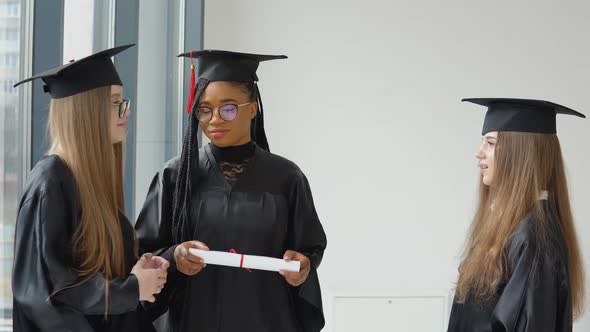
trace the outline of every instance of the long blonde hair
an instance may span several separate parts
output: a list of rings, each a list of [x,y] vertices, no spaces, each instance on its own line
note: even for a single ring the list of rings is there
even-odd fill
[[[111,86],[91,90],[64,98],[51,100],[48,125],[51,142],[50,154],[55,154],[61,157],[72,172],[79,190],[82,213],[81,220],[73,238],[74,257],[77,271],[82,281],[75,285],[78,285],[88,280],[98,273],[103,273],[106,279],[105,296],[108,304],[108,282],[116,277],[125,278],[124,246],[118,213],[124,213],[123,176],[123,143],[112,144],[110,128],[111,106]]]
[[[504,249],[509,237],[524,217],[532,210],[535,215],[537,224],[535,228],[540,250],[548,250],[542,246],[549,243],[552,236],[548,218],[538,198],[541,191],[546,190],[550,193],[549,201],[555,208],[567,246],[568,256],[568,266],[571,298],[574,317],[579,317],[583,311],[584,295],[584,271],[571,210],[563,159],[557,135],[511,132],[498,132],[493,187],[485,186],[480,180],[480,194],[478,208],[470,232],[460,269],[460,275],[457,286],[458,302],[465,302],[468,297],[477,300],[485,300],[494,296],[500,283],[508,274]]]

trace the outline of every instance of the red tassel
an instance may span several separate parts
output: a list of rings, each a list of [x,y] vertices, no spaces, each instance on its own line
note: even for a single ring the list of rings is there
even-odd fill
[[[195,95],[195,68],[193,60],[192,51],[190,52],[191,70],[190,84],[189,97],[186,111],[189,115],[191,113]]]

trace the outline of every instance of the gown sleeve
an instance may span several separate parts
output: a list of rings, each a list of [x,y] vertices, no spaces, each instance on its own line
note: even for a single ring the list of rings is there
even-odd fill
[[[175,246],[172,236],[171,226],[173,209],[172,204],[172,200],[174,189],[174,183],[172,178],[175,176],[176,170],[166,167],[154,176],[150,185],[144,204],[136,222],[135,227],[139,242],[139,250],[140,254],[149,252],[163,257],[173,263],[173,249]]]
[[[105,314],[105,280],[101,275],[97,275],[84,284],[61,291],[51,296],[55,292],[76,283],[80,278],[74,268],[71,243],[75,223],[69,222],[65,213],[68,208],[64,193],[56,188],[50,188],[33,195],[22,203],[19,211],[15,236],[15,254],[13,276],[13,285],[14,303],[29,320],[50,331],[85,331],[91,329],[83,315],[98,314]],[[117,314],[136,310],[139,305],[139,292],[137,279],[132,275],[123,280],[117,278],[109,283],[110,291],[109,314]]]
[[[509,246],[507,260],[512,273],[492,314],[492,331],[497,332],[503,331],[526,332],[572,332],[572,313],[569,298],[568,278],[564,266],[564,262],[552,258],[553,255],[538,252],[535,241],[528,240],[514,240]]]
[[[156,297],[156,303],[144,303],[144,308],[153,321],[167,311],[170,304],[175,301],[186,280],[185,276],[175,267],[174,252],[177,244],[173,241],[171,228],[172,218],[172,199],[175,187],[177,161],[173,159],[158,173],[154,177],[150,185],[148,193],[142,209],[135,224],[135,228],[139,242],[139,250],[140,254],[149,252],[162,257],[169,261],[170,265],[166,285]]]
[[[291,186],[289,198],[290,209],[289,214],[290,219],[289,224],[288,244],[289,249],[299,252],[307,256],[310,260],[311,269],[308,278],[302,285],[293,288],[295,299],[295,307],[297,317],[305,332],[320,331],[325,323],[322,304],[321,292],[317,270],[321,262],[327,243],[326,236],[317,214],[308,180],[301,171],[297,170]]]

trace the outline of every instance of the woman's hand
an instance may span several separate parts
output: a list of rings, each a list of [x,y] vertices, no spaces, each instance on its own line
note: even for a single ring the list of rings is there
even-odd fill
[[[179,245],[175,248],[174,255],[177,270],[187,275],[192,276],[198,273],[206,266],[201,258],[190,253],[188,249],[193,248],[204,250],[210,250],[207,246],[201,242],[197,241],[188,241]]]
[[[138,280],[139,288],[139,300],[142,301],[155,302],[155,294],[159,294],[166,283],[168,263],[165,259],[158,257],[157,259],[149,253],[141,257],[132,269],[131,274],[134,274]],[[154,266],[159,266],[158,268],[154,268]]]
[[[310,270],[310,260],[304,255],[298,252],[287,250],[284,255],[283,259],[286,261],[300,261],[300,271],[298,272],[278,271],[284,277],[288,284],[295,287],[299,286],[305,282],[309,274]]]

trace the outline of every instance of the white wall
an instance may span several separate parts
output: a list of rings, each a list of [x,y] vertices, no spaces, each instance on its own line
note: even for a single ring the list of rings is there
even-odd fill
[[[93,29],[94,19],[94,0],[64,0],[63,35],[63,62],[64,64],[72,60],[77,60],[85,57],[93,53],[92,50],[94,33]]]
[[[296,161],[309,177],[319,213],[328,235],[329,243],[320,272],[328,318],[328,332],[334,327],[333,314],[341,300],[378,295],[388,298],[437,298],[451,291],[457,275],[458,259],[473,211],[478,177],[474,155],[479,144],[484,110],[458,101],[463,97],[487,97],[506,96],[551,99],[590,115],[590,101],[587,97],[590,84],[590,2],[570,4],[533,0],[520,2],[428,1],[274,1],[208,0],[205,5],[205,47],[265,53],[285,53],[290,59],[262,64],[259,73],[266,114],[267,131],[272,151]],[[590,174],[590,155],[587,144],[590,121],[559,117],[558,128],[567,164],[575,214],[587,269],[590,270]],[[590,316],[588,312],[576,325],[576,332],[590,331]],[[448,317],[448,312],[424,312],[423,321]],[[382,325],[383,330],[417,330],[402,326]],[[357,310],[360,301],[340,307]],[[384,309],[370,300],[365,308]],[[395,318],[395,311],[383,311],[391,313],[382,319]]]

